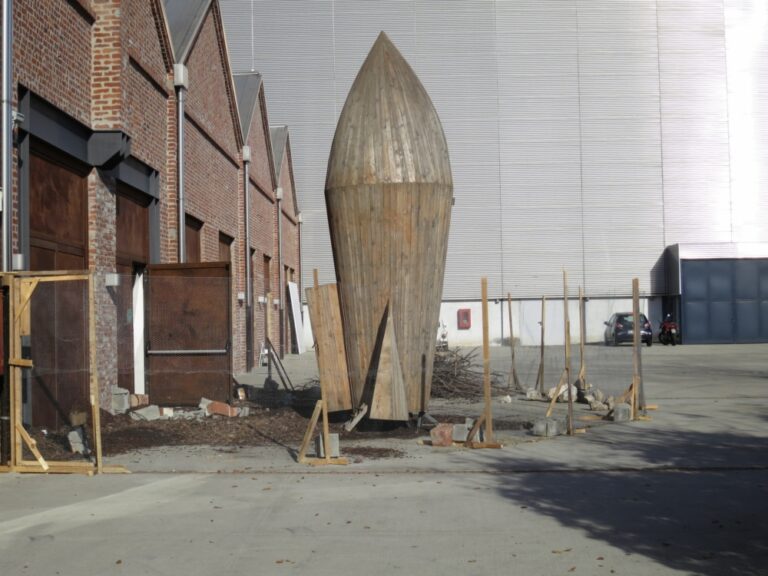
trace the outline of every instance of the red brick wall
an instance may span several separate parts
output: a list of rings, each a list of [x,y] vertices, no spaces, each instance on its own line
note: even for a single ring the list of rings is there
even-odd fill
[[[15,0],[14,5],[14,82],[25,86],[69,115],[86,125],[90,125],[91,115],[91,19],[82,11],[75,8],[66,0]]]
[[[290,147],[286,146],[279,178],[279,185],[283,191],[283,199],[281,206],[283,253],[283,266],[293,270],[293,281],[298,284],[301,273],[300,267],[299,252],[298,223],[296,217],[294,193],[291,175],[291,167],[289,151]],[[290,321],[290,303],[286,297],[285,307],[286,341],[287,350],[290,350],[292,339],[292,325]],[[287,287],[288,278],[283,279]]]

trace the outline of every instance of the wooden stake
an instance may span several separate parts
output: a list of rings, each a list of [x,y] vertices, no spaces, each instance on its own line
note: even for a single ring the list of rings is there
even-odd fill
[[[518,390],[522,389],[516,369],[515,347],[514,342],[514,336],[512,312],[512,304],[511,295],[509,292],[507,296],[508,309],[509,331],[509,335],[511,355],[511,367],[508,380],[508,387],[514,385]]]
[[[39,451],[35,440],[29,435],[20,422],[16,422],[16,431],[18,434],[24,441],[37,460],[43,471],[48,471],[49,466]]]
[[[482,306],[483,328],[483,353],[484,375],[483,383],[485,407],[484,411],[485,421],[485,442],[493,442],[493,430],[490,381],[490,356],[489,333],[488,307],[487,296],[487,277],[482,277],[481,282]]]
[[[586,322],[585,321],[585,304],[581,285],[579,288],[579,309],[580,331],[580,367],[578,377],[579,386],[582,390],[586,391],[589,387],[587,380],[585,360]]]
[[[541,326],[540,361],[537,378],[536,385],[543,397],[545,392],[544,387],[544,361],[545,339],[546,308],[546,297],[542,297],[541,314]]]
[[[102,444],[100,420],[100,411],[97,354],[96,319],[95,288],[94,276],[92,272],[88,278],[87,289],[88,287],[89,317],[89,350],[90,372],[90,397],[92,413],[92,429],[95,446],[95,456],[97,473],[101,474],[103,471],[102,452]]]
[[[318,419],[322,410],[323,400],[317,400],[313,413],[311,417],[297,456],[297,461],[300,463],[305,463],[306,457],[305,457],[307,449],[313,433],[316,427]]]
[[[634,325],[633,332],[633,369],[632,392],[631,407],[632,405],[632,419],[637,420],[639,415],[640,389],[642,385],[640,361],[641,331],[639,304],[639,278],[634,278],[632,282],[633,300],[633,321]]]
[[[568,431],[569,435],[574,435],[573,421],[574,417],[573,408],[573,404],[574,400],[573,395],[573,388],[570,381],[571,367],[571,350],[570,327],[570,322],[569,319],[566,323],[566,343],[565,348],[566,360],[565,375],[566,373],[565,381],[568,388]]]

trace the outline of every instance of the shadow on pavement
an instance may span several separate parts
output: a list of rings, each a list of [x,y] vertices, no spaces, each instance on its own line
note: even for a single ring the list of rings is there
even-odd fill
[[[701,576],[732,576],[750,574],[768,574],[768,438],[733,434],[675,433],[648,431],[637,441],[622,446],[622,450],[643,457],[649,469],[613,469],[610,453],[606,455],[605,470],[576,470],[566,464],[559,468],[550,461],[506,459],[502,462],[488,452],[488,464],[500,471],[498,492],[518,506],[554,519],[562,525],[583,531],[589,538],[602,541],[630,555],[643,555],[651,562]],[[570,460],[574,461],[578,448],[574,445]]]

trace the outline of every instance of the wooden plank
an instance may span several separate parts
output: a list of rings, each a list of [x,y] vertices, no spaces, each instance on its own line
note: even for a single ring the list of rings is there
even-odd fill
[[[407,396],[398,351],[393,319],[387,307],[386,325],[379,348],[380,352],[377,366],[370,412],[370,417],[374,419],[405,421],[409,418]]]
[[[578,377],[579,387],[583,390],[587,390],[589,387],[587,380],[587,376],[585,356],[586,327],[585,314],[585,305],[583,291],[581,285],[579,288],[579,298],[580,342],[580,367]]]
[[[20,435],[15,432],[17,426],[21,425],[23,421],[22,414],[22,375],[21,368],[17,366],[11,366],[8,372],[10,376],[11,416],[10,428],[12,432],[11,453],[11,465],[15,467],[23,458],[22,440]],[[19,278],[13,278],[9,288],[9,318],[14,320],[9,325],[9,356],[15,358],[21,358],[21,325],[20,318],[15,317],[18,307],[20,292],[20,282]]]
[[[572,436],[574,432],[573,423],[573,397],[571,381],[571,347],[570,324],[568,305],[568,280],[567,271],[563,269],[564,314],[565,318],[564,325],[565,363],[564,374],[565,372],[565,384],[567,387],[568,409],[568,434]]]
[[[324,391],[328,411],[333,412],[351,409],[353,407],[344,341],[341,313],[337,285],[329,284],[313,288],[307,288],[305,292],[314,336],[316,343],[316,354],[321,387]]]
[[[552,398],[550,399],[548,409],[545,414],[547,418],[550,416],[553,410],[555,404],[560,394],[560,391],[567,382],[568,375],[566,370],[564,369],[558,382],[555,388],[554,394]]]
[[[17,358],[10,358],[7,363],[11,366],[26,368],[34,368],[33,361],[29,359]]]
[[[15,426],[17,434],[21,437],[35,457],[43,471],[47,471],[50,467],[39,451],[35,440],[29,435],[20,422],[16,422],[16,426]]]
[[[297,461],[300,463],[304,463],[306,459],[305,456],[319,417],[322,410],[323,400],[317,400],[313,413],[311,417],[299,450],[297,457]]]
[[[485,421],[486,415],[482,414],[476,421],[468,434],[467,438],[465,442],[472,442],[474,438],[478,432]]]
[[[483,358],[484,374],[483,383],[484,401],[485,405],[484,409],[485,423],[485,442],[493,442],[494,437],[493,430],[493,426],[490,377],[490,354],[489,331],[487,283],[487,277],[482,277],[481,282],[482,314],[483,328]]]
[[[348,465],[349,463],[348,459],[343,457],[326,459],[322,458],[305,458],[304,463],[308,464],[312,466],[335,465]]]

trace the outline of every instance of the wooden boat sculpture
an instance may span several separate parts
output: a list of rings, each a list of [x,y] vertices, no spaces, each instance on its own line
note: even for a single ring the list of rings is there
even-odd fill
[[[428,95],[415,73],[383,31],[376,41],[350,89],[337,126],[328,163],[325,194],[339,294],[353,405],[368,404],[370,419],[407,420],[409,415],[426,411],[428,405],[445,264],[453,188],[448,149],[439,118]]]

